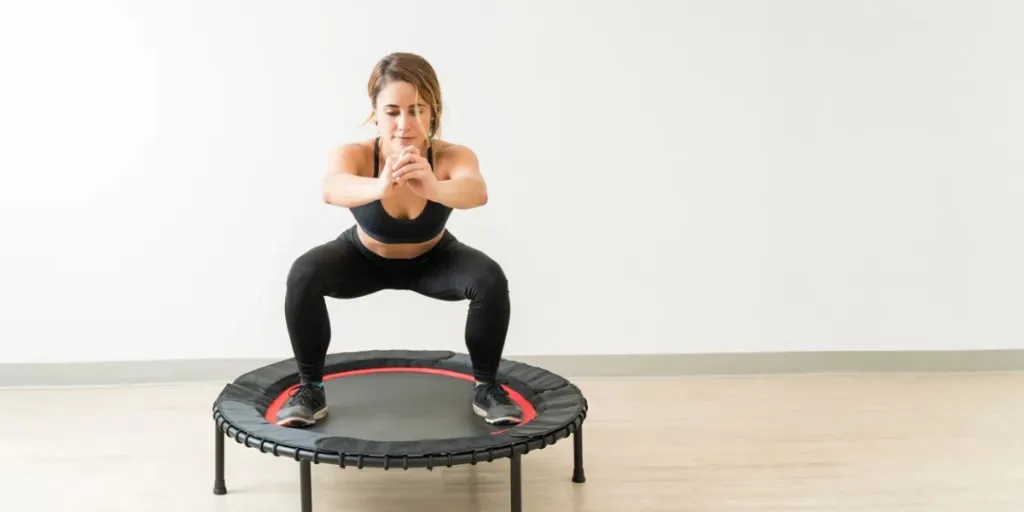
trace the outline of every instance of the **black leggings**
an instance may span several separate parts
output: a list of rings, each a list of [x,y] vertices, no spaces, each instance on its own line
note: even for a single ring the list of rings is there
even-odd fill
[[[362,244],[354,225],[334,240],[310,249],[295,260],[288,274],[285,307],[286,323],[301,380],[306,383],[322,381],[324,363],[330,342],[331,332],[325,298],[350,299],[368,295],[384,289],[410,290],[432,298],[448,301],[470,300],[465,328],[465,343],[471,358],[475,378],[481,382],[494,382],[503,350],[509,322],[510,304],[507,280],[501,266],[483,252],[465,245],[448,232],[442,235],[442,239],[426,253],[413,259],[390,259],[379,256]]]

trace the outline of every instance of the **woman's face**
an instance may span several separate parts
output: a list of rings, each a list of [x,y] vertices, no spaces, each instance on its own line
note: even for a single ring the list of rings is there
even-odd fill
[[[428,105],[418,96],[416,88],[408,82],[393,82],[381,90],[377,98],[375,115],[377,127],[380,133],[383,145],[391,147],[393,151],[397,151],[406,146],[414,146],[421,149],[426,146],[432,114]]]

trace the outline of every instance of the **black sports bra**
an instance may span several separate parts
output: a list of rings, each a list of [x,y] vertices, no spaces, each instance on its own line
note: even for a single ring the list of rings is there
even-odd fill
[[[379,199],[350,209],[353,216],[362,229],[373,238],[383,243],[419,243],[429,241],[442,232],[453,209],[437,202],[428,200],[422,213],[411,219],[398,219],[391,216],[383,207]],[[374,178],[379,176],[379,138],[374,141]],[[428,147],[427,160],[433,167],[433,155],[432,148]]]

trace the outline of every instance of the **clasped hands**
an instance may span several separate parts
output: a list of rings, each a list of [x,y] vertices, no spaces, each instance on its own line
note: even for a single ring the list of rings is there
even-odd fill
[[[406,146],[396,155],[387,156],[384,167],[378,179],[381,186],[381,197],[391,196],[400,186],[406,186],[415,194],[429,200],[435,200],[437,196],[437,181],[432,168],[428,160],[419,154],[419,150],[413,146]]]

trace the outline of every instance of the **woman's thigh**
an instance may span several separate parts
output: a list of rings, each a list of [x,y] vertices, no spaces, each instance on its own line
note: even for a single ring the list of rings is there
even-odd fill
[[[491,257],[482,251],[454,239],[441,247],[424,263],[413,272],[408,284],[411,290],[426,296],[442,300],[454,301],[481,298],[486,294],[507,293],[507,278],[501,265]]]
[[[314,247],[310,249],[295,259],[288,273],[288,292],[313,293],[334,298],[354,298],[368,295],[388,287],[388,281],[385,273],[369,259],[365,257],[348,237],[342,235],[336,239]]]

